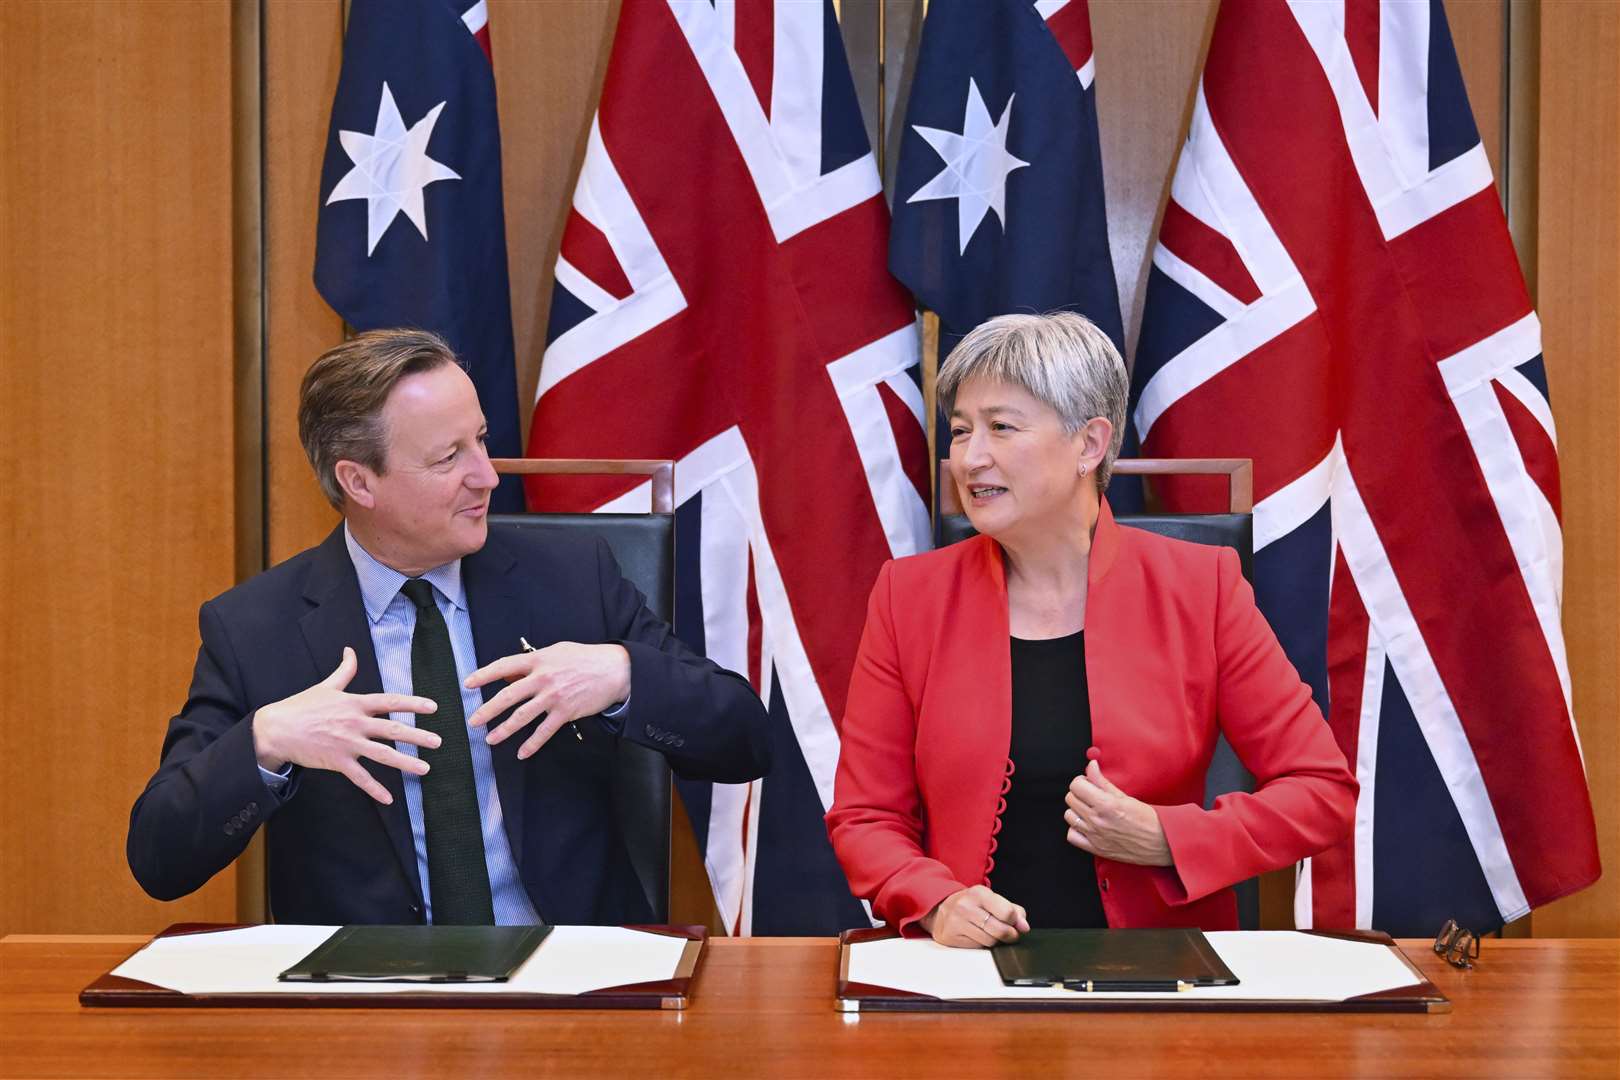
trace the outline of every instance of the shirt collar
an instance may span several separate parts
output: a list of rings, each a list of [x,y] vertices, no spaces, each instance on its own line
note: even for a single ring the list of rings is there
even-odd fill
[[[344,540],[356,572],[364,606],[371,623],[379,622],[408,578],[404,575],[378,561],[360,545],[345,521]],[[421,576],[436,588],[457,610],[467,610],[461,575],[461,560],[457,559],[427,571]]]

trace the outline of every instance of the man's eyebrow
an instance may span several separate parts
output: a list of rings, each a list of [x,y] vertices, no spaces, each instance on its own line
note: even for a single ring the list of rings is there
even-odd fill
[[[429,452],[432,459],[437,460],[464,444],[460,438],[430,445]],[[483,438],[489,432],[489,425],[486,423],[481,425],[476,434],[475,438]]]

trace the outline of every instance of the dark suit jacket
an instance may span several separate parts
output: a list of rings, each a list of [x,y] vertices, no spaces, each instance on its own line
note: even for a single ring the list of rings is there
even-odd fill
[[[126,854],[135,876],[147,893],[162,900],[188,895],[238,856],[260,824],[266,829],[271,912],[279,922],[325,924],[421,922],[422,897],[400,772],[363,762],[394,797],[392,806],[379,805],[339,773],[294,767],[294,781],[279,799],[263,782],[254,754],[250,721],[256,709],[310,687],[336,669],[345,645],[354,647],[360,664],[349,693],[379,692],[382,687],[357,579],[339,527],[323,542],[201,606],[201,646],[187,703],[169,725],[159,767],[132,809]],[[686,649],[622,576],[605,543],[494,529],[484,549],[464,559],[462,571],[479,665],[516,651],[520,635],[539,647],[559,641],[622,643],[631,656],[631,696],[618,737],[601,717],[579,721],[584,742],[562,732],[526,762],[515,758],[521,736],[491,748],[508,838],[524,885],[541,919],[558,924],[613,924],[648,920],[650,913],[615,823],[610,787],[617,738],[631,739],[663,752],[678,775],[715,782],[741,782],[762,776],[769,766],[765,711],[745,680]],[[484,687],[486,700],[504,684]]]

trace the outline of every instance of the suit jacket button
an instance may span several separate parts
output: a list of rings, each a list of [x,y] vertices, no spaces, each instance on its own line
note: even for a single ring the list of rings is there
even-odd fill
[[[250,819],[257,815],[259,809],[256,801],[254,801],[249,803],[247,809]]]
[[[227,836],[234,835],[237,830],[235,823],[231,821],[227,821],[224,826],[224,831]]]
[[[673,740],[673,745],[677,748],[683,747],[685,742],[684,737],[676,736]]]

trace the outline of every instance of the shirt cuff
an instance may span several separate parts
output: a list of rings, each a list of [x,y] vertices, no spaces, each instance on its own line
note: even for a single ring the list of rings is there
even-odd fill
[[[622,733],[624,714],[630,702],[630,698],[628,695],[625,700],[600,713],[605,728],[609,734],[618,735]]]
[[[291,778],[292,763],[288,762],[283,765],[281,772],[266,770],[263,766],[258,766],[261,777],[267,787],[273,792],[279,793],[285,789]]]

